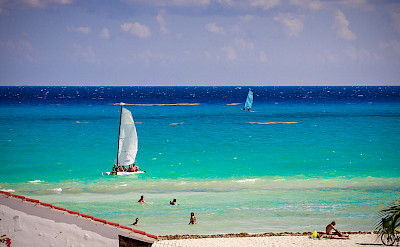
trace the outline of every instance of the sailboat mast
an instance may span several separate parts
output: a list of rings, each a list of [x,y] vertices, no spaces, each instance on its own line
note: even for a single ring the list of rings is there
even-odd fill
[[[119,127],[118,142],[117,157],[117,165],[119,165],[118,155],[119,153],[120,147],[120,143],[119,139],[120,139],[121,128],[122,116],[123,105],[121,102],[120,107],[121,105],[120,114],[120,120]]]

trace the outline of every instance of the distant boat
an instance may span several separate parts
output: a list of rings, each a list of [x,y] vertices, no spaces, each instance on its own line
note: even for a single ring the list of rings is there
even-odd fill
[[[119,131],[118,147],[116,167],[124,167],[134,165],[134,164],[138,149],[138,138],[134,121],[132,115],[130,111],[123,107],[124,103],[120,103],[121,109]],[[145,173],[145,171],[119,171],[117,172],[106,172],[107,175],[130,175],[142,173]]]
[[[250,88],[245,102],[245,104],[243,110],[246,110],[251,111],[252,106],[253,102],[253,93]]]

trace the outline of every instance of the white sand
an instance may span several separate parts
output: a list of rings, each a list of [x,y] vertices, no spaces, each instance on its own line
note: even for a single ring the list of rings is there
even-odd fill
[[[319,240],[318,239],[314,240],[306,236],[282,236],[260,237],[249,237],[227,238],[215,238],[193,239],[169,240],[162,240],[153,245],[155,247],[167,247],[171,246],[192,247],[203,247],[207,246],[214,247],[232,247],[241,246],[252,247],[250,246],[258,247],[262,246],[281,247],[293,246],[300,247],[350,247],[359,246],[357,247],[366,246],[378,246],[382,245],[376,234],[351,234],[349,240],[323,239]]]

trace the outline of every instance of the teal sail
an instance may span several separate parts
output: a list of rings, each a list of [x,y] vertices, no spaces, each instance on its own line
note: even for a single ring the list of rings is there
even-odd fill
[[[244,108],[249,109],[251,109],[253,102],[253,92],[250,90],[249,90],[245,104]]]

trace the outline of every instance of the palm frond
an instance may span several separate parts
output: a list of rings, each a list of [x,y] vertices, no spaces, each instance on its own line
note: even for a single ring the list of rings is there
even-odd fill
[[[400,200],[396,200],[390,204],[387,208],[383,209],[378,213],[377,218],[377,223],[375,224],[375,228],[379,233],[379,235],[388,234],[393,234],[395,233],[395,229],[399,227],[400,225]]]

